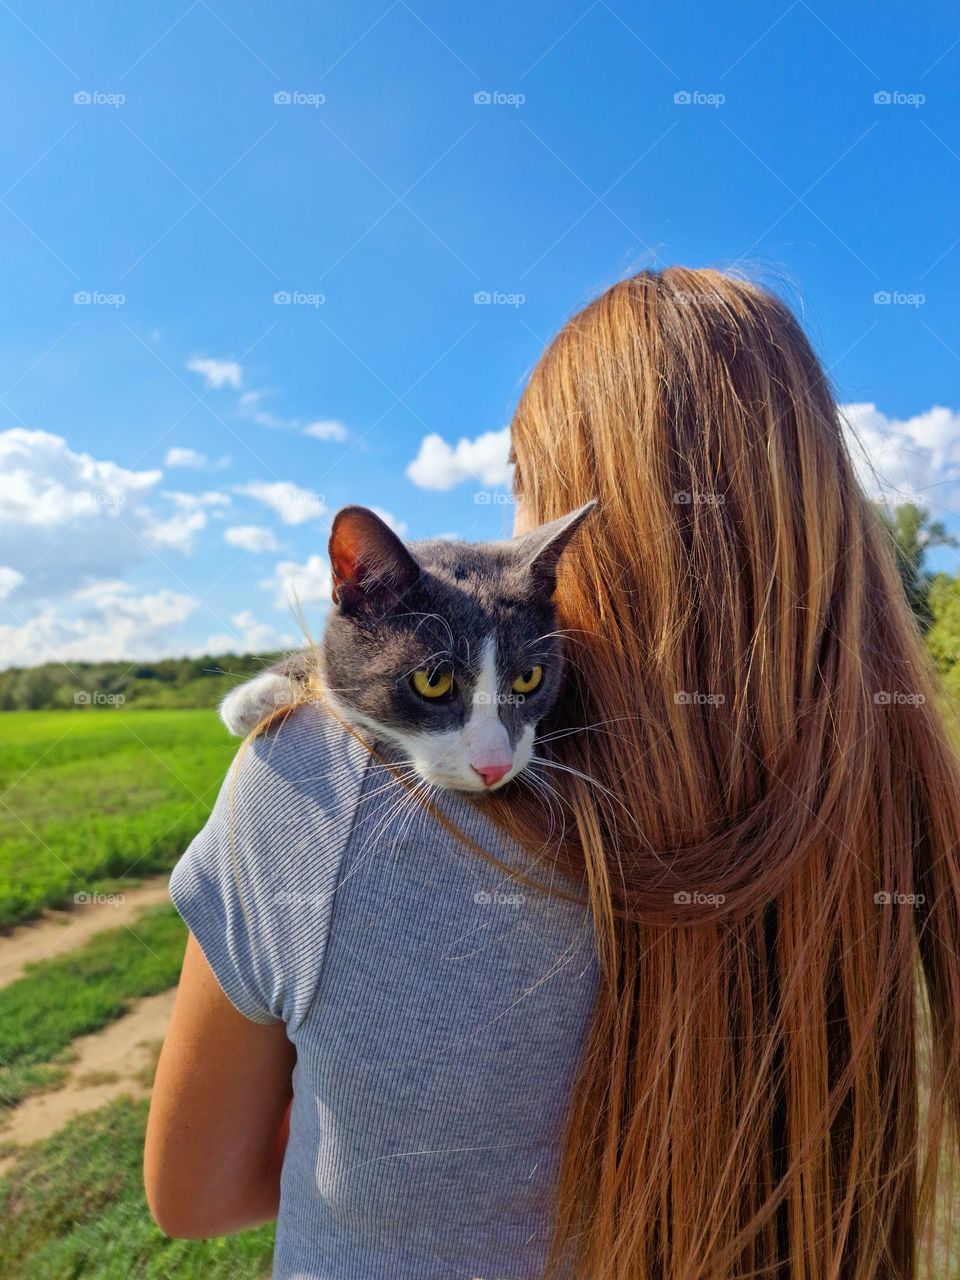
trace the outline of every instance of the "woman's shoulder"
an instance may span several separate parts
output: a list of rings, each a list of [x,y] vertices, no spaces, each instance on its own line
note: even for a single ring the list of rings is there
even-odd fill
[[[365,772],[372,758],[366,744],[318,701],[303,704],[276,721],[240,747],[228,777],[236,798],[246,807],[251,806],[265,817],[269,817],[272,804],[300,804],[326,811],[352,802],[360,791]]]
[[[175,866],[170,883],[170,896],[204,951],[226,994],[241,1011],[258,1022],[278,1017],[296,1024],[309,1006],[327,938],[343,855],[350,841],[370,754],[365,746],[321,706],[310,704],[298,708],[240,747],[209,818]]]

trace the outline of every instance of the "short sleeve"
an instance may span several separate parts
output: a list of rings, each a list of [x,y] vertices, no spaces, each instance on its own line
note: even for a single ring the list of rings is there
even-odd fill
[[[342,859],[350,838],[370,753],[320,707],[309,704],[287,717],[281,724],[243,746],[228,773],[208,821],[175,866],[168,889],[174,905],[199,944],[222,990],[242,1015],[262,1025],[280,1020],[295,1028],[308,1011],[319,980],[333,913]]]

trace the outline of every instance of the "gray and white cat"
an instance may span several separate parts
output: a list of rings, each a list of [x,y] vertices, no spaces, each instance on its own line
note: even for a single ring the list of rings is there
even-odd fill
[[[320,648],[320,673],[325,697],[343,720],[399,748],[423,780],[445,789],[482,792],[499,787],[521,772],[532,760],[537,726],[561,695],[565,648],[558,632],[553,601],[559,557],[595,503],[508,541],[478,544],[436,539],[406,545],[374,512],[359,506],[345,507],[334,518],[329,546],[334,600]],[[232,690],[221,702],[220,715],[231,733],[243,736],[276,709],[289,703],[297,682],[306,678],[310,656],[296,653],[282,663]]]

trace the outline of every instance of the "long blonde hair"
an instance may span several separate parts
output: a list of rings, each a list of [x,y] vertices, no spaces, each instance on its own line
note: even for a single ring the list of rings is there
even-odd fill
[[[566,555],[556,599],[571,653],[570,696],[543,736],[554,812],[521,786],[487,798],[487,812],[531,848],[551,844],[558,860],[588,883],[603,981],[567,1128],[551,1269],[585,1280],[902,1280],[916,1275],[921,1239],[931,1240],[939,1175],[956,1173],[960,1079],[960,774],[879,519],[857,486],[825,375],[790,310],[764,290],[716,272],[673,268],[618,283],[567,323],[535,368],[511,424],[518,484],[533,524],[550,520],[595,497],[600,507]],[[930,1243],[931,1276],[947,1272]]]

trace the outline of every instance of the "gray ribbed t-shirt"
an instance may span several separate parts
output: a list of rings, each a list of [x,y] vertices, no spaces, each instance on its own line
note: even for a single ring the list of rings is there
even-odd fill
[[[282,1020],[297,1051],[291,1131],[284,1164],[273,1276],[301,1280],[532,1280],[542,1274],[564,1120],[596,996],[597,973],[590,918],[584,900],[570,902],[531,887],[480,857],[444,829],[366,749],[317,706],[305,707],[240,751],[209,820],[175,867],[169,892],[231,1002],[259,1024]],[[462,795],[441,793],[439,808],[500,861],[549,883],[549,875]]]

